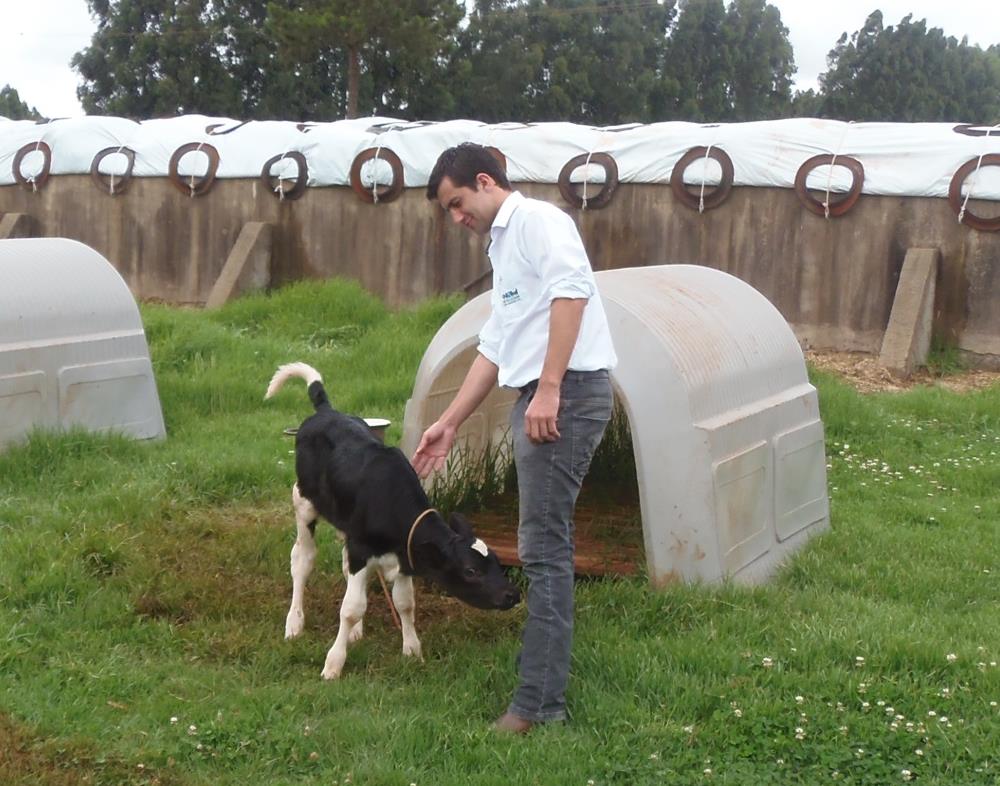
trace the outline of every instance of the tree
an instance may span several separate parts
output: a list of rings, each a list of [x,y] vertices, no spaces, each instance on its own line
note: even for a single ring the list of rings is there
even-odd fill
[[[727,11],[725,22],[727,33],[725,38],[731,49],[730,110],[729,120],[743,121],[781,117],[790,114],[792,75],[795,70],[792,46],[788,39],[788,29],[782,24],[779,10],[764,0],[733,0]]]
[[[73,57],[72,64],[84,80],[77,93],[87,113],[112,114],[144,118],[185,113],[229,114],[239,107],[237,84],[224,70],[218,54],[219,42],[210,23],[206,0],[87,0],[98,26],[90,45]]]
[[[672,106],[663,106],[662,119],[681,119],[698,121],[727,119],[731,114],[730,91],[733,69],[733,55],[730,44],[731,31],[726,24],[726,11],[722,0],[681,0],[679,19],[671,34],[666,59],[665,73],[678,86]]]
[[[24,119],[37,120],[43,119],[37,110],[21,100],[17,90],[12,88],[9,84],[0,89],[0,117],[5,117],[12,120],[20,120]]]
[[[944,35],[939,28],[927,28],[925,20],[912,21],[912,15],[905,16],[896,27],[884,27],[882,13],[876,10],[867,18],[863,27],[849,38],[845,32],[828,55],[828,71],[820,76],[822,113],[826,116],[857,120],[913,122],[918,121],[956,121],[993,122],[1000,113],[1000,68],[996,54]]]
[[[224,70],[234,82],[239,109],[232,113],[243,118],[262,119],[327,120],[344,116],[344,61],[340,51],[326,46],[316,57],[296,58],[282,48],[269,27],[269,8],[277,6],[277,0],[212,0],[211,23],[216,30],[217,53]],[[280,0],[285,8],[294,8],[294,0]]]
[[[762,0],[732,0],[727,8],[721,0],[682,0],[679,19],[670,34],[662,78],[665,82],[665,95],[672,94],[672,100],[665,103],[659,116],[665,119],[728,121],[746,121],[785,116],[791,113],[791,77],[795,70],[792,48],[777,8]]]
[[[552,120],[605,124],[647,120],[653,112],[667,31],[674,15],[673,0],[658,4],[638,0],[477,0],[465,30],[461,32],[450,72],[458,114],[488,121],[529,121]]]
[[[346,65],[346,115],[355,118],[361,111],[414,116],[419,113],[438,114],[440,104],[450,104],[444,81],[444,65],[454,40],[454,34],[464,15],[464,8],[460,0],[369,0],[359,3],[354,0],[303,0],[291,7],[272,1],[268,7],[268,26],[284,51],[284,56],[300,63],[335,58]]]

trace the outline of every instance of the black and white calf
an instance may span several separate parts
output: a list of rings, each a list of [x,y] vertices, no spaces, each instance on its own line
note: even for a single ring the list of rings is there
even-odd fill
[[[473,532],[467,521],[455,513],[447,521],[431,507],[412,465],[399,449],[381,444],[362,419],[332,409],[318,372],[303,362],[280,366],[269,384],[265,398],[271,398],[291,377],[305,379],[315,412],[302,423],[296,435],[296,482],[292,494],[298,534],[291,553],[292,599],[286,621],[285,638],[295,638],[304,628],[303,592],[316,559],[315,526],[319,515],[334,524],[344,537],[343,562],[347,586],[340,612],[340,625],[322,672],[323,679],[339,678],[346,659],[348,643],[361,639],[370,571],[378,568],[392,585],[392,597],[401,621],[404,655],[421,657],[421,646],[414,627],[413,575],[421,575],[436,582],[452,595],[479,609],[509,609],[520,601],[520,592],[506,577],[495,554]]]

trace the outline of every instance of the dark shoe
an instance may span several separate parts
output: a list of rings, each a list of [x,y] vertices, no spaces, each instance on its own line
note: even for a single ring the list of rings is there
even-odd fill
[[[521,718],[509,712],[507,712],[494,723],[494,728],[498,731],[506,733],[519,734],[527,734],[536,724],[529,720]]]

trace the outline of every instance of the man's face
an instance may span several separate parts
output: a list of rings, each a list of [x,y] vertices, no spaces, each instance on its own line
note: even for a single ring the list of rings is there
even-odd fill
[[[477,189],[464,186],[458,187],[447,175],[440,182],[438,188],[438,200],[441,205],[451,216],[454,222],[461,224],[476,234],[484,235],[489,232],[507,192],[500,188],[489,175],[481,173],[476,177]]]

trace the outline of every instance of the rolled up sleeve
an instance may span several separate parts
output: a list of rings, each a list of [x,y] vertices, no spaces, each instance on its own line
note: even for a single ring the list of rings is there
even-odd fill
[[[538,253],[533,257],[537,265],[536,272],[542,280],[546,299],[550,302],[556,298],[589,299],[595,294],[590,271],[590,264],[576,226],[569,217],[564,215],[563,219],[547,224],[537,217],[524,223],[526,247],[536,249]]]
[[[478,350],[484,357],[495,365],[499,366],[501,332],[499,319],[494,308],[491,312],[490,316],[479,333],[479,343]]]

